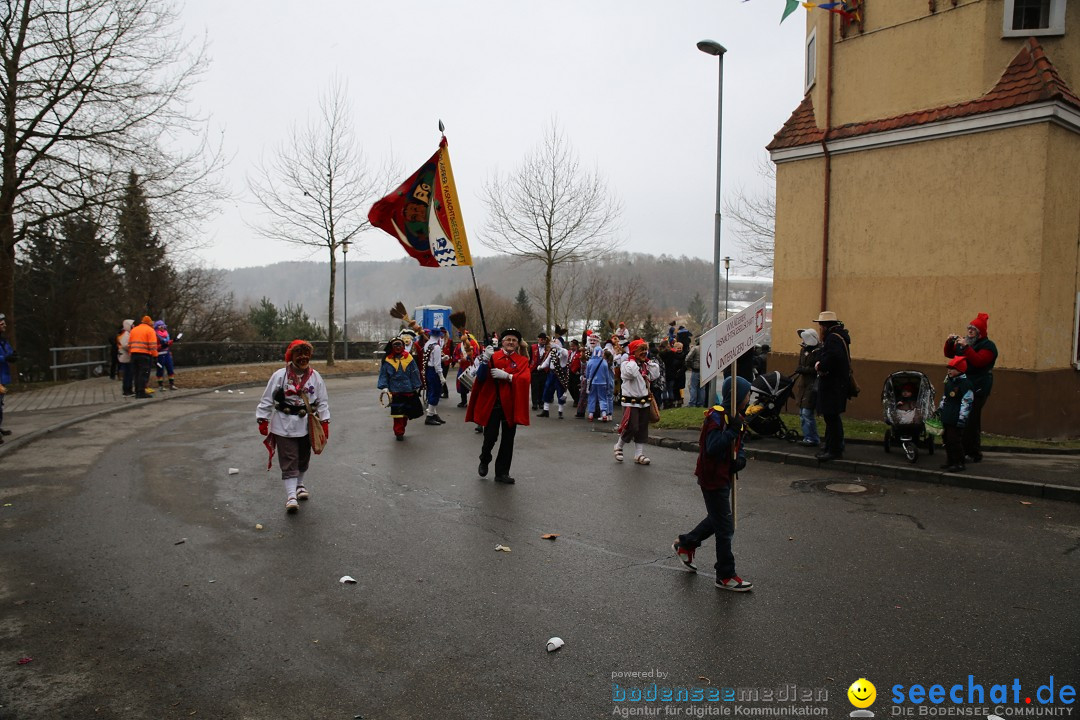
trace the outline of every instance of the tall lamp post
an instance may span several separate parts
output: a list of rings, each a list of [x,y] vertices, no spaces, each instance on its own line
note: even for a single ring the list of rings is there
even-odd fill
[[[697,43],[697,48],[707,54],[718,57],[719,61],[718,107],[717,122],[716,196],[714,218],[714,272],[713,317],[716,325],[719,321],[719,279],[721,240],[721,182],[723,95],[723,64],[726,48],[713,40],[703,40]]]
[[[729,272],[732,258],[726,255],[723,260],[725,271],[724,309],[724,314],[726,320],[728,316],[729,298]]]
[[[716,196],[714,218],[714,274],[713,313],[714,325],[719,325],[719,276],[721,237],[721,181],[723,94],[723,64],[726,48],[712,40],[701,40],[696,45],[699,50],[709,55],[716,56],[719,60],[718,108],[717,119],[717,150],[716,173]],[[707,405],[708,408],[716,394],[716,378],[709,385]]]
[[[347,240],[342,242],[343,262],[343,291],[344,289],[343,312],[344,321],[343,328],[343,342],[344,346],[343,353],[343,360],[348,360],[348,335],[347,312],[347,254],[351,243]]]

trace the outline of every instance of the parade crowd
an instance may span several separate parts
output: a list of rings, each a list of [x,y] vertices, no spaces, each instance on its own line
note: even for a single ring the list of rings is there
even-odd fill
[[[648,466],[652,462],[646,453],[650,424],[659,420],[660,407],[706,406],[700,380],[699,347],[686,329],[672,322],[667,336],[655,345],[632,335],[623,322],[606,337],[588,329],[581,338],[565,339],[566,331],[556,325],[553,337],[541,332],[531,344],[513,327],[482,341],[459,326],[454,339],[446,328],[423,328],[406,317],[408,326],[386,344],[377,384],[384,405],[389,407],[395,441],[404,442],[408,422],[423,417],[425,426],[438,427],[447,423],[439,414],[440,401],[450,398],[451,383],[469,422],[482,437],[477,475],[487,477],[494,461],[494,481],[508,486],[517,482],[511,473],[517,428],[530,425],[531,417],[564,419],[571,408],[575,417],[601,423],[614,422],[613,461]],[[672,550],[687,569],[696,572],[695,553],[704,541],[715,536],[717,588],[746,592],[754,586],[736,573],[732,545],[734,522],[731,504],[733,481],[746,464],[745,446],[753,377],[764,374],[768,345],[743,355],[728,372],[714,403],[704,412],[695,472],[707,514],[702,521],[672,542]],[[288,346],[285,366],[271,376],[256,411],[256,421],[269,453],[269,469],[276,453],[286,494],[286,512],[293,513],[312,495],[304,483],[313,453],[319,454],[330,436],[329,400],[322,377],[310,365],[312,345],[297,339]],[[822,447],[816,457],[823,462],[843,457],[844,446],[843,411],[860,390],[851,366],[851,335],[834,312],[822,311],[815,321],[819,329],[798,329],[801,346],[795,377],[803,444]],[[936,413],[943,423],[948,472],[964,470],[964,457],[980,462],[979,434],[981,411],[989,395],[998,350],[987,337],[987,315],[981,313],[969,324],[966,336],[950,335],[943,350],[949,361],[945,388]],[[915,412],[912,387],[904,386],[896,402],[900,411]],[[816,414],[824,417],[825,437],[817,435]],[[148,375],[145,361],[138,365],[140,378]],[[133,351],[137,341],[134,334],[128,345]]]

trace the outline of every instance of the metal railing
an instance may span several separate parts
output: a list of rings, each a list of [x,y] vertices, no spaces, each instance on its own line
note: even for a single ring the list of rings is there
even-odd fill
[[[51,366],[54,381],[59,379],[58,370],[77,367],[85,367],[88,378],[91,372],[90,368],[96,366],[101,367],[103,371],[108,369],[109,361],[108,353],[110,346],[106,345],[92,346],[62,347],[48,349],[52,352],[53,362]],[[58,363],[60,353],[85,351],[86,360],[82,362],[64,363]],[[91,359],[91,353],[95,352],[100,353],[100,359]]]

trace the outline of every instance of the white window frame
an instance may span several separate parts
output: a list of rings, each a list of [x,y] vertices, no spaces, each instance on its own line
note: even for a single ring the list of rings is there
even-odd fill
[[[814,27],[807,36],[805,46],[805,64],[806,62],[804,81],[805,85],[804,89],[804,93],[809,92],[816,82],[817,55],[816,34],[816,27]]]
[[[1050,0],[1050,5],[1049,27],[1040,29],[1013,29],[1012,24],[1015,5],[1015,0],[1004,0],[1003,37],[1053,36],[1065,34],[1065,24],[1066,0]]]

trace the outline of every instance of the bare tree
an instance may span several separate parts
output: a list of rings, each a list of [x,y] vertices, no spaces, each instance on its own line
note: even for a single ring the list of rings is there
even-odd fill
[[[745,253],[741,258],[748,265],[768,273],[772,273],[774,254],[775,226],[775,164],[766,157],[759,161],[758,174],[767,181],[766,189],[755,195],[747,194],[742,187],[736,193],[734,199],[724,200],[724,213],[735,222],[735,232]]]
[[[186,41],[174,30],[177,7],[167,0],[8,0],[0,10],[0,130],[3,139],[0,163],[0,311],[13,315],[15,248],[32,229],[75,214],[89,214],[99,219],[114,215],[116,199],[122,194],[129,171],[139,172],[160,227],[198,220],[208,211],[207,199],[215,199],[221,190],[211,181],[221,162],[221,153],[209,152],[203,122],[188,111],[188,92],[207,64],[202,45]]]
[[[481,235],[481,242],[487,247],[542,264],[544,268],[545,326],[550,332],[553,320],[552,292],[554,267],[598,259],[614,250],[620,241],[616,234],[622,206],[597,172],[583,169],[577,156],[554,120],[546,130],[542,141],[514,172],[504,178],[496,173],[483,187],[483,199],[488,209],[488,221]]]
[[[251,191],[268,216],[264,223],[254,227],[258,233],[268,239],[329,250],[330,260],[328,332],[329,340],[328,365],[333,365],[336,335],[335,310],[337,252],[346,243],[355,244],[360,233],[371,227],[367,217],[368,208],[389,188],[390,167],[378,176],[370,169],[366,157],[353,133],[346,87],[335,78],[319,102],[319,117],[303,126],[294,125],[270,161],[261,163],[248,182]]]

